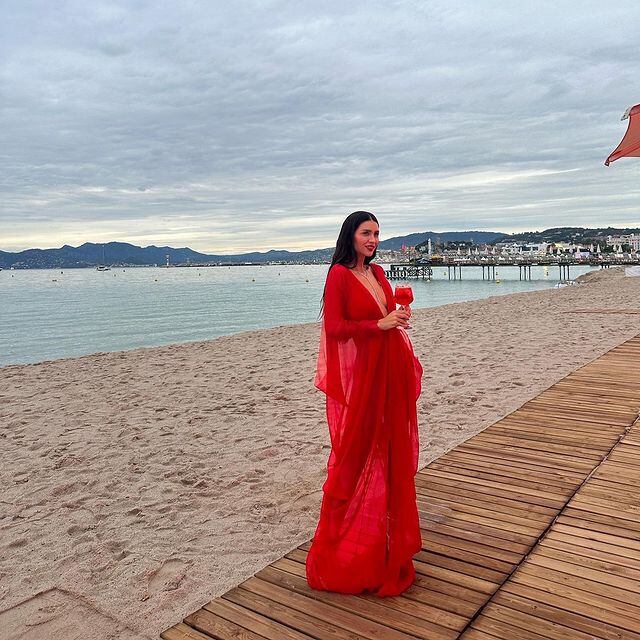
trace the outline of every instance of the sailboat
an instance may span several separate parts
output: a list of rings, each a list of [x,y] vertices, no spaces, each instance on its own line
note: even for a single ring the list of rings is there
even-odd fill
[[[105,252],[104,245],[103,243],[102,250],[103,248],[102,254],[103,252],[102,260],[102,264],[98,264],[97,266],[97,270],[100,271],[109,271],[110,267],[105,265]]]

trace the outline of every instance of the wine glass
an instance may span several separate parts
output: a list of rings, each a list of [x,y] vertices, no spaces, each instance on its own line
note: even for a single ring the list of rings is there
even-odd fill
[[[397,304],[401,305],[399,309],[407,309],[414,299],[412,288],[409,284],[402,283],[395,286],[395,290],[394,297]],[[409,323],[405,328],[409,329],[414,328]]]

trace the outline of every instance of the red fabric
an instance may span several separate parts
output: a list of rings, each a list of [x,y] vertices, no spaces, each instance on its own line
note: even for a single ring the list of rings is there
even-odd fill
[[[326,411],[332,447],[329,458],[319,521],[306,562],[307,581],[312,588],[343,593],[367,592],[380,596],[398,595],[413,583],[415,573],[411,557],[422,548],[414,482],[419,453],[416,402],[421,390],[422,367],[414,354],[410,340],[403,329],[380,330],[376,322],[385,315],[371,292],[346,266],[334,265],[327,276],[324,313],[315,385],[326,394]],[[371,264],[374,274],[384,289],[388,312],[396,309],[392,290],[381,266]]]
[[[629,124],[625,135],[619,145],[610,155],[605,162],[608,167],[610,163],[622,157],[640,157],[640,104],[629,109]]]

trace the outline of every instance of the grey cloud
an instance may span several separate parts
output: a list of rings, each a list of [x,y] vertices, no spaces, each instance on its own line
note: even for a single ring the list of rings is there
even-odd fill
[[[636,198],[620,198],[621,192],[637,197],[637,165],[623,159],[606,170],[601,163],[623,134],[619,114],[640,98],[635,94],[638,3],[584,3],[578,12],[570,2],[534,3],[513,8],[501,2],[466,3],[414,2],[340,4],[336,2],[156,3],[131,1],[116,3],[62,3],[5,2],[0,52],[2,89],[0,179],[3,200],[0,221],[12,222],[11,241],[5,241],[0,227],[0,249],[30,247],[34,222],[50,222],[51,244],[61,243],[74,221],[88,240],[99,241],[108,228],[125,241],[130,233],[153,238],[156,219],[189,220],[192,246],[207,251],[224,251],[233,226],[252,248],[295,248],[310,240],[306,235],[295,244],[296,219],[302,216],[317,220],[312,236],[324,247],[336,238],[336,218],[365,204],[379,214],[388,235],[431,229],[544,227],[607,220],[640,224]],[[468,185],[455,177],[490,171],[513,179]],[[127,220],[146,221],[132,230]],[[24,220],[23,236],[15,229]]]

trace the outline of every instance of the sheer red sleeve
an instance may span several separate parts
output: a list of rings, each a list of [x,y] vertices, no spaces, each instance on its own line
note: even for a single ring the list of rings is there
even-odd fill
[[[324,326],[327,336],[342,341],[363,336],[380,333],[385,330],[379,328],[377,319],[357,320],[350,320],[346,318],[345,309],[347,290],[345,279],[346,272],[337,265],[330,269],[326,282],[324,308]]]

